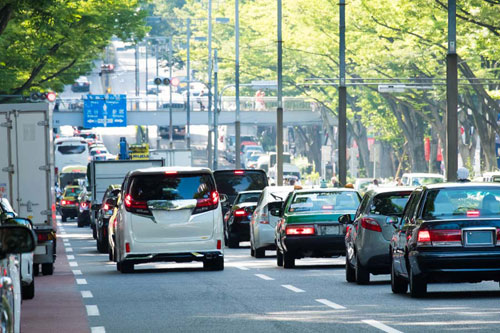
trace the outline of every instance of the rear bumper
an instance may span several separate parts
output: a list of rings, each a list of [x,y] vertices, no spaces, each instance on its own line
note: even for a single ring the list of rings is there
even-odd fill
[[[234,235],[238,237],[239,241],[249,241],[250,239],[250,231],[249,222],[242,222],[244,223],[238,222],[233,222],[233,223],[229,225],[228,229],[229,233]]]
[[[125,255],[125,262],[133,264],[137,264],[155,262],[187,262],[200,261],[211,260],[220,257],[224,256],[221,251],[209,251],[205,252],[194,252],[172,253],[158,253],[140,254],[136,254],[130,253]]]
[[[61,211],[62,215],[68,216],[72,216],[76,217],[78,213],[78,208],[76,207],[61,207]]]
[[[330,235],[326,236],[297,236],[287,237],[283,240],[286,251],[292,252],[299,256],[310,256],[314,257],[333,256],[345,255],[345,246],[344,235]]]

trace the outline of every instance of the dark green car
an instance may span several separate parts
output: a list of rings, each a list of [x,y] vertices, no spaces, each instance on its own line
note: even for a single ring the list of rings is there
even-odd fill
[[[286,268],[294,268],[296,259],[308,257],[329,257],[345,255],[345,245],[344,241],[346,226],[338,222],[339,217],[346,214],[354,215],[360,203],[360,196],[356,191],[351,189],[336,188],[329,189],[298,190],[291,192],[283,204],[283,208],[275,210],[272,214],[279,214],[281,218],[276,227],[277,265]]]

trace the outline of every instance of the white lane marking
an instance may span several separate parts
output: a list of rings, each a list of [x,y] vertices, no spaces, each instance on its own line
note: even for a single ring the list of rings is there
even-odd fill
[[[82,298],[93,298],[93,295],[91,291],[81,291]]]
[[[70,261],[69,264],[70,267],[78,267],[78,263],[73,261]]]
[[[86,305],[87,315],[90,316],[98,316],[100,315],[99,312],[97,305]]]
[[[91,333],[104,333],[106,332],[104,327],[103,326],[99,326],[97,327],[91,327]]]
[[[402,332],[386,325],[378,321],[374,320],[362,320],[362,322],[379,329],[385,332],[390,333],[402,333]]]
[[[295,293],[300,293],[305,292],[305,291],[292,285],[283,285],[281,286],[292,291],[297,292]]]
[[[234,266],[237,268],[241,270],[244,270],[245,271],[250,269],[244,266]]]
[[[86,279],[76,279],[76,283],[80,285],[86,285],[87,283]]]
[[[69,252],[73,252],[73,249],[70,247],[68,247],[64,249],[66,250],[64,251]]]
[[[340,310],[343,309],[347,309],[344,306],[334,303],[326,299],[316,299],[316,301],[334,309]]]
[[[82,274],[81,270],[72,270],[73,274],[76,275],[82,275]]]
[[[264,280],[274,280],[274,278],[272,278],[266,275],[262,274],[253,274],[256,276]]]
[[[75,259],[74,255],[67,255],[67,259],[70,260],[74,260]]]

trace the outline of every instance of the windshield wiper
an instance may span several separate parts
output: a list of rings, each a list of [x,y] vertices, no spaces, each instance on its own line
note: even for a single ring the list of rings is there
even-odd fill
[[[282,199],[281,197],[276,195],[272,193],[269,194],[276,200],[279,201],[283,201],[283,197]]]

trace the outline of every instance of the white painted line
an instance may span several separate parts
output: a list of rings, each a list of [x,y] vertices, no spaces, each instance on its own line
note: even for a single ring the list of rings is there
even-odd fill
[[[87,283],[86,279],[76,279],[76,283],[80,285],[86,285]]]
[[[83,298],[93,298],[93,295],[91,291],[81,291],[82,297]]]
[[[362,322],[379,329],[385,332],[390,333],[402,333],[402,332],[386,325],[378,321],[374,320],[362,320]]]
[[[76,275],[82,275],[82,274],[81,270],[72,270],[73,274]]]
[[[100,315],[99,312],[97,305],[86,305],[87,315],[90,316],[98,316]]]
[[[69,264],[70,267],[78,267],[78,263],[73,261],[70,261]]]
[[[64,251],[69,252],[73,252],[73,249],[70,247],[68,247],[64,249],[66,250]]]
[[[91,333],[104,333],[106,332],[104,327],[103,326],[99,326],[97,327],[91,327]]]
[[[67,259],[70,260],[74,260],[75,259],[74,255],[67,255]]]
[[[237,268],[241,270],[245,270],[243,271],[249,270],[249,268],[242,266],[234,266]]]
[[[274,280],[274,278],[272,278],[266,275],[262,274],[253,274],[256,276],[264,280]]]
[[[297,292],[295,293],[300,293],[305,292],[305,291],[292,285],[283,285],[281,286],[292,291]]]
[[[326,299],[316,299],[316,301],[334,309],[340,310],[345,309],[346,309],[345,307],[338,304],[332,302]]]

